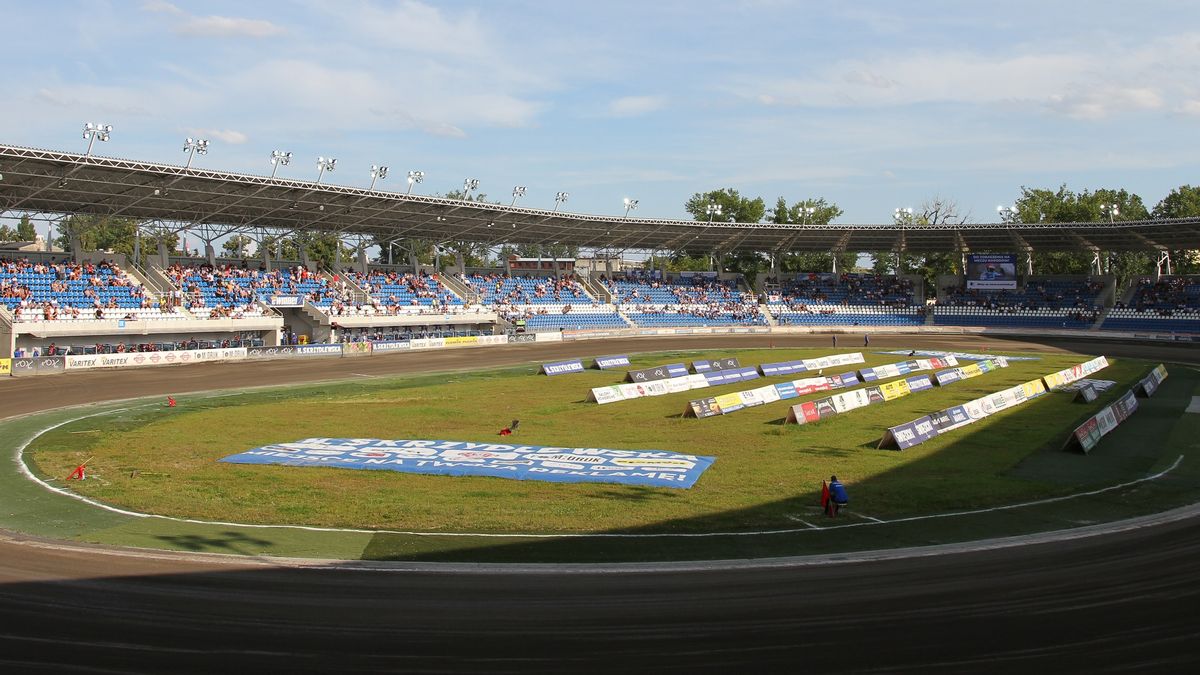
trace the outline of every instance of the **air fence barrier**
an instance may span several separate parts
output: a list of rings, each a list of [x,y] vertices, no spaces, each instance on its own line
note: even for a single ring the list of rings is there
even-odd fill
[[[1106,358],[1102,356],[1063,370],[987,395],[887,429],[877,447],[881,448],[903,450],[955,429],[968,425],[998,412],[1024,403],[1039,397],[1056,387],[1074,382],[1102,369],[1109,365]]]
[[[957,364],[953,357],[905,361],[836,375],[805,378],[744,391],[690,401],[683,415],[702,418],[726,414],[776,401],[797,398],[811,393],[845,388],[856,385]],[[873,403],[897,398],[933,386],[928,374],[885,383],[794,406],[789,410],[786,423],[803,424]],[[828,367],[862,360],[861,354],[838,356],[817,361]],[[779,364],[764,364],[759,368],[768,372],[796,372],[789,368],[781,369]],[[824,371],[816,363],[812,370]]]
[[[760,367],[748,366],[719,369],[711,369],[706,372],[688,374],[685,365],[678,363],[630,372],[630,376],[647,371],[661,370],[664,376],[652,379],[640,380],[633,376],[630,383],[604,386],[591,389],[587,400],[602,404],[651,396],[655,396],[757,379],[761,376]],[[864,359],[862,353],[850,353],[788,363],[803,364],[808,363],[814,370],[854,363],[862,363]],[[672,368],[678,375],[674,376],[666,375]]]
[[[1134,414],[1140,406],[1137,399],[1139,392],[1148,398],[1156,392],[1159,385],[1168,376],[1164,364],[1159,364],[1145,377],[1140,380],[1127,392],[1111,404],[1106,406],[1073,430],[1064,447],[1068,448],[1077,447],[1087,454],[1097,445],[1102,438]]]

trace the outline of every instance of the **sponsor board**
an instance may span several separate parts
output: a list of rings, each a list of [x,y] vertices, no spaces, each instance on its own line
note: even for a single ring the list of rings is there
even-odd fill
[[[373,352],[377,353],[381,353],[403,351],[408,351],[412,348],[410,341],[381,341],[373,343]]]
[[[1073,431],[1073,436],[1086,454],[1099,442],[1101,435],[1099,424],[1095,417],[1091,417]]]
[[[561,342],[563,338],[562,332],[540,332],[535,334],[535,342]]]
[[[880,442],[879,448],[883,448],[903,450],[919,444],[937,435],[938,432],[929,416],[925,416],[909,422],[888,428]]]
[[[309,438],[294,442],[266,446],[224,457],[221,462],[239,464],[276,464],[290,466],[319,466],[366,470],[387,470],[410,473],[457,476],[482,476],[555,482],[598,482],[690,489],[716,458],[653,450],[621,450],[598,448],[548,447],[460,441]]]
[[[289,358],[295,356],[295,346],[274,346],[272,347],[264,346],[262,347],[253,347],[247,348],[247,358]]]
[[[581,373],[586,371],[580,359],[566,361],[549,363],[543,364],[540,370],[541,373],[550,376],[572,373]]]
[[[739,394],[737,393],[731,393],[715,397],[716,403],[722,414],[729,414],[745,407]]]
[[[910,392],[922,391],[934,387],[928,375],[907,378],[905,381]]]
[[[20,357],[11,359],[11,376],[18,377],[51,374],[58,374],[64,372],[66,367],[65,357],[57,356],[40,356],[38,357]]]
[[[517,343],[530,343],[536,341],[536,335],[531,333],[518,333],[511,336],[510,342]]]
[[[685,412],[685,415],[701,418],[705,418],[720,415],[721,411],[714,398],[710,398],[694,400],[689,402],[689,412]]]
[[[674,363],[648,368],[628,371],[626,378],[628,382],[643,382],[685,376],[689,374],[686,366],[682,363]]]
[[[340,344],[310,344],[308,345],[299,345],[295,346],[295,352],[297,356],[305,357],[328,356],[342,356],[344,347]]]
[[[303,297],[294,295],[272,295],[268,303],[270,306],[277,307],[298,307],[303,305]]]
[[[1016,289],[1017,285],[1016,258],[1015,254],[968,254],[966,260],[966,289]]]
[[[943,386],[962,379],[961,369],[957,368],[951,368],[946,370],[940,371],[934,374],[934,378],[939,386]]]
[[[343,354],[348,355],[369,355],[372,351],[372,343],[368,342],[353,342],[343,344]]]
[[[630,361],[628,355],[614,355],[612,356],[596,357],[593,363],[593,367],[602,370],[624,368],[630,366]]]
[[[931,422],[936,430],[940,434],[970,423],[972,421],[966,409],[961,405],[951,407],[940,411],[930,416]]]
[[[1081,400],[1085,403],[1091,403],[1097,400],[1099,395],[1095,388],[1089,384],[1080,387],[1076,389],[1076,400]]]
[[[946,365],[954,366],[958,365],[957,359],[962,359],[975,361],[1001,358],[994,355],[953,351],[933,350],[895,350],[876,353],[888,355],[905,355],[936,356],[945,359],[955,359],[954,362],[947,361]],[[1030,361],[1041,360],[1040,357],[1020,356],[1008,356],[1003,358],[1012,361]]]
[[[702,373],[714,370],[724,370],[740,368],[740,364],[737,358],[731,357],[711,360],[701,360],[693,361],[691,365],[692,372],[697,373]]]
[[[448,347],[453,346],[458,346],[479,345],[479,336],[453,336],[449,337],[443,338],[443,344]]]
[[[11,358],[0,358],[0,376],[11,375],[12,369],[12,362]]]
[[[588,400],[593,401],[599,404],[605,404],[623,400],[625,398],[622,392],[620,385],[610,385],[608,386],[598,387],[591,389]]]
[[[1069,392],[1077,391],[1085,387],[1091,387],[1095,393],[1102,393],[1106,391],[1117,384],[1115,381],[1089,378],[1084,378],[1068,384],[1063,385],[1057,390]]]
[[[495,346],[496,345],[504,345],[509,343],[509,337],[506,335],[485,335],[481,336],[478,336],[478,343],[481,345]]]
[[[247,355],[247,348],[227,348],[223,349],[191,350],[152,352],[135,352],[119,354],[71,355],[64,357],[65,369],[72,370],[105,369],[194,363],[245,359]]]
[[[893,400],[910,394],[907,383],[902,380],[882,383],[879,387],[885,401]]]

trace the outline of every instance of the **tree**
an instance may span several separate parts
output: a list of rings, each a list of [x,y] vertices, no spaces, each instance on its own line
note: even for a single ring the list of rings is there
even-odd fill
[[[35,241],[37,236],[35,227],[28,214],[24,214],[21,218],[16,229],[16,241],[24,241],[31,242]]]
[[[695,220],[701,221],[751,223],[757,223],[762,221],[766,211],[765,203],[761,197],[752,199],[741,196],[737,189],[728,188],[721,190],[714,190],[704,193],[695,193],[685,204],[685,210],[694,216]],[[721,207],[720,215],[707,213],[710,203]]]
[[[1153,218],[1173,218],[1200,217],[1200,186],[1183,185],[1178,188],[1174,189],[1155,206],[1152,212]],[[1172,271],[1177,274],[1193,274],[1200,273],[1200,250],[1170,251]]]
[[[137,225],[135,220],[128,218],[76,214],[67,218],[62,228],[63,233],[56,242],[64,251],[71,251],[71,232],[77,236],[84,251],[110,251],[117,254],[123,254],[132,259]]]
[[[4,224],[0,224],[0,243],[18,241],[22,241],[21,237],[19,236],[18,231]]]
[[[243,258],[247,257],[250,247],[253,242],[249,236],[241,234],[234,234],[227,238],[222,247],[223,251],[228,254],[224,257],[235,258]]]
[[[1145,220],[1150,216],[1140,196],[1123,189],[1099,189],[1093,192],[1085,190],[1077,194],[1062,184],[1057,190],[1021,188],[1022,194],[1015,204],[1020,222],[1097,222],[1110,217],[1101,209],[1101,205],[1116,205],[1118,214],[1111,217],[1115,220]],[[1092,254],[1071,252],[1035,252],[1033,256],[1035,271],[1040,274],[1088,274],[1091,270]],[[1115,276],[1118,287],[1123,287],[1134,277],[1153,273],[1154,267],[1151,256],[1139,251],[1121,251],[1106,255],[1109,272]]]

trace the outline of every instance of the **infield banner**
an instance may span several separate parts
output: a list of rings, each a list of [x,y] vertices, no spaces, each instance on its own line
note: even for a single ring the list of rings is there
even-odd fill
[[[293,442],[265,446],[221,458],[220,462],[239,464],[274,464],[290,466],[323,466],[364,470],[388,470],[409,473],[458,476],[480,476],[555,482],[596,482],[690,489],[716,458],[653,450],[628,450],[534,446],[462,441],[310,438]]]
[[[595,357],[594,367],[601,370],[622,368],[630,366],[630,361],[628,355],[615,355],[609,356]]]
[[[585,371],[584,367],[581,360],[576,359],[568,361],[549,363],[543,364],[540,371],[545,375],[550,376],[571,373],[580,373]]]

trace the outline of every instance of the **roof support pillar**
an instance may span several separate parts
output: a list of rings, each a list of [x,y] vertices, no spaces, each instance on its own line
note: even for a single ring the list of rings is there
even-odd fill
[[[360,242],[357,250],[358,268],[359,273],[365,275],[368,273],[368,258],[364,244]]]
[[[1034,273],[1032,253],[1031,251],[1026,251],[1027,275],[1031,277]]]
[[[206,259],[209,265],[215,267],[216,263],[215,249],[213,246],[211,241],[206,240],[204,250]]]
[[[1170,251],[1161,251],[1160,256],[1156,264],[1156,281],[1160,279],[1162,275],[1162,270],[1165,263],[1165,265],[1167,270],[1166,275],[1172,275],[1171,266]]]

